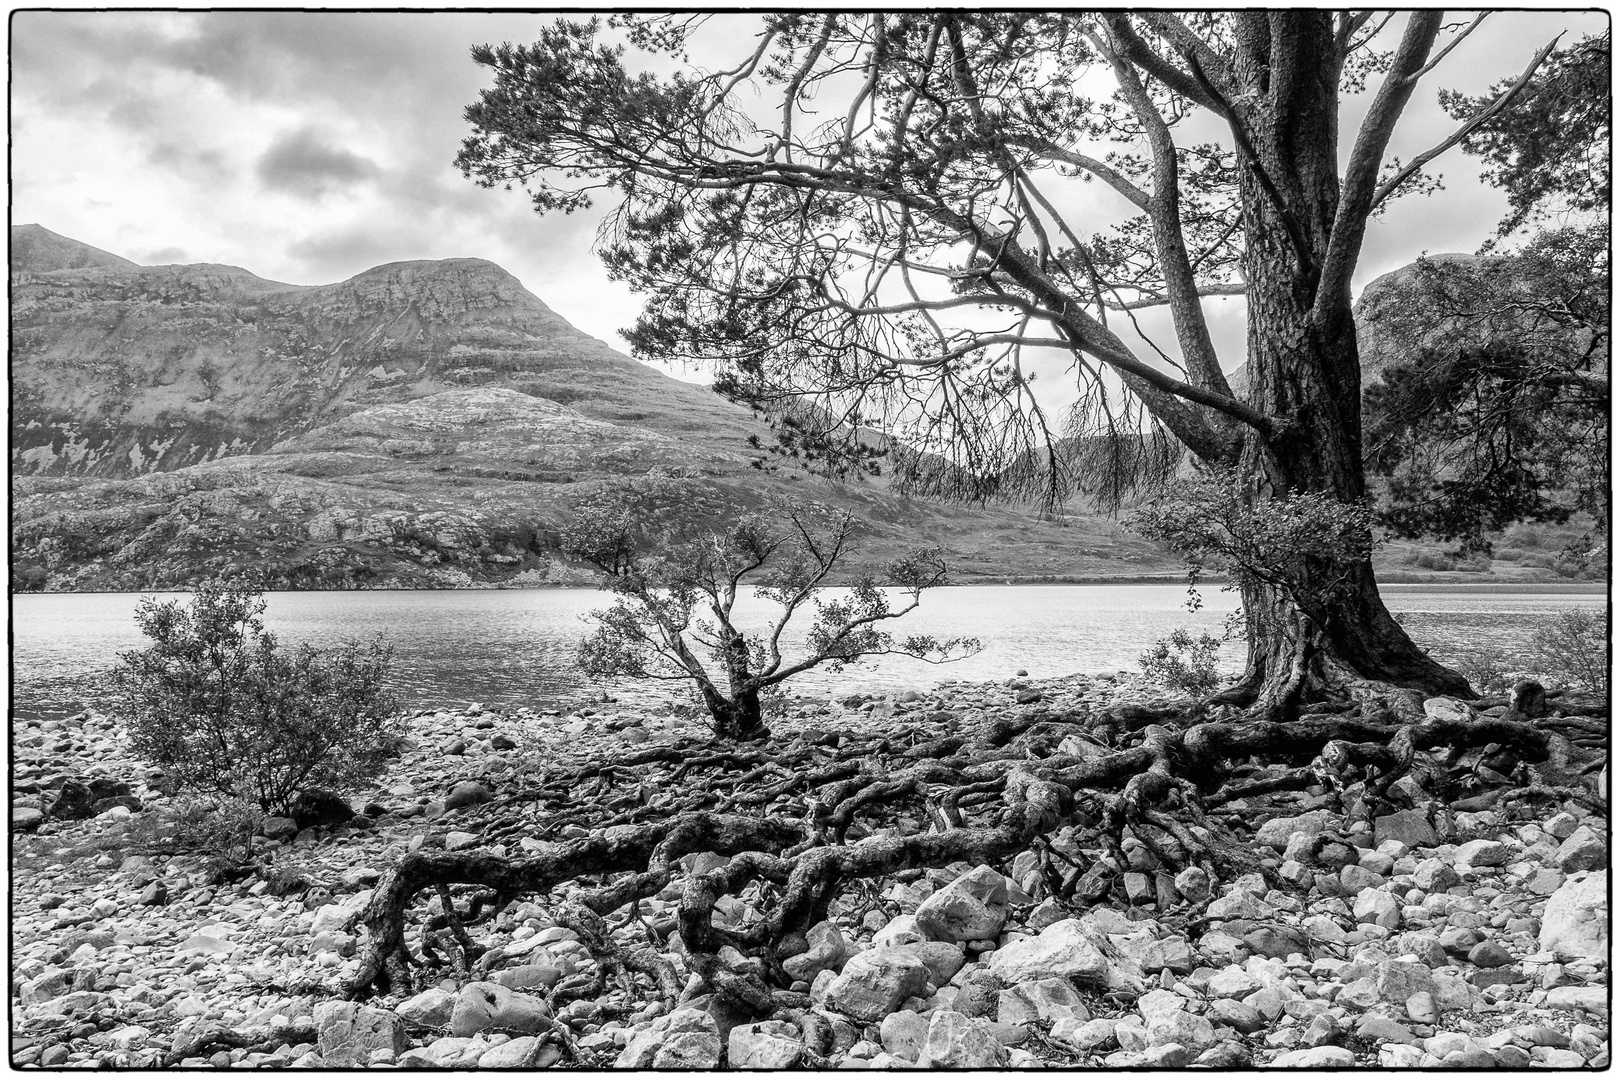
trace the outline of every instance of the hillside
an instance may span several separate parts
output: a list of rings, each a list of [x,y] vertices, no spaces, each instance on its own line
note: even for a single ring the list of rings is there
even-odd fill
[[[387,264],[331,286],[300,286],[268,281],[237,267],[210,264],[142,267],[31,225],[13,229],[12,384],[13,587],[60,590],[157,588],[252,569],[271,587],[456,587],[581,581],[555,550],[570,496],[608,479],[662,471],[688,477],[702,494],[694,509],[720,522],[785,494],[849,507],[864,524],[863,558],[876,564],[919,542],[939,543],[952,554],[956,580],[1172,574],[1174,563],[1109,520],[1078,516],[1062,525],[1013,508],[979,509],[892,497],[883,481],[844,486],[816,477],[795,460],[764,456],[747,442],[771,436],[755,416],[702,387],[670,378],[579,332],[493,263],[472,259]]]

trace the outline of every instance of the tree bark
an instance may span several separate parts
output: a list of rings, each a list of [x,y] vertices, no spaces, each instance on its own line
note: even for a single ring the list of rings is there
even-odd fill
[[[717,737],[729,740],[754,740],[768,738],[770,733],[763,720],[761,699],[758,689],[746,689],[736,692],[729,700],[711,686],[705,685],[702,690],[706,706],[711,716],[713,731]]]
[[[1254,105],[1232,121],[1243,130],[1249,159],[1239,181],[1247,242],[1244,257],[1248,310],[1248,403],[1264,414],[1286,418],[1280,435],[1248,430],[1239,466],[1251,505],[1292,493],[1324,493],[1341,502],[1357,503],[1366,497],[1361,441],[1361,383],[1359,354],[1348,282],[1322,282],[1320,271],[1331,241],[1339,203],[1336,64],[1331,63],[1332,17],[1325,11],[1270,12],[1268,48],[1238,55],[1236,73],[1254,91]],[[1393,619],[1379,595],[1370,557],[1322,570],[1345,578],[1333,599],[1320,610],[1304,611],[1282,590],[1263,584],[1248,585],[1242,595],[1249,639],[1248,670],[1230,700],[1253,702],[1263,714],[1289,716],[1303,703],[1330,695],[1336,686],[1358,677],[1426,691],[1471,695],[1466,679],[1429,658]]]

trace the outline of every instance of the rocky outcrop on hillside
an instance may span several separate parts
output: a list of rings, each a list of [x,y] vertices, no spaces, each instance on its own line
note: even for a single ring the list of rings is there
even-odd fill
[[[805,497],[857,510],[871,563],[932,540],[959,554],[969,576],[1169,573],[1175,566],[1144,542],[1117,535],[1106,522],[1070,529],[1027,513],[897,501],[882,482],[850,488],[831,486],[793,459],[765,453],[775,437],[749,410],[623,356],[567,324],[500,267],[476,258],[387,264],[328,287],[288,285],[215,264],[142,267],[30,225],[13,232],[12,370],[13,588],[54,590],[162,588],[246,571],[270,587],[458,587],[588,581],[558,558],[555,541],[575,493],[605,480],[660,471],[700,481],[693,505],[720,522],[782,496]]]

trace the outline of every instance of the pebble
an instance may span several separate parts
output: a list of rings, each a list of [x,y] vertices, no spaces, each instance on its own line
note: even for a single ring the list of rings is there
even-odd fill
[[[1194,867],[1173,873],[1133,843],[1119,872],[1135,909],[1074,905],[1049,895],[1035,861],[1021,857],[1000,871],[964,865],[895,882],[889,912],[865,926],[858,911],[834,909],[788,968],[833,1030],[832,1045],[813,1048],[835,1067],[1009,1068],[1039,1065],[1053,1045],[1071,1056],[1061,1064],[1142,1068],[1603,1067],[1609,1061],[1607,965],[1576,934],[1607,906],[1593,841],[1606,845],[1601,821],[1564,810],[1532,823],[1493,814],[1450,815],[1410,783],[1400,790],[1418,804],[1349,831],[1335,801],[1269,813],[1257,848],[1305,892],[1274,891],[1256,874],[1228,883]],[[529,745],[562,759],[605,729],[599,718],[511,717],[441,711],[418,717],[418,745],[399,772],[353,800],[376,824],[369,829],[316,831],[276,847],[306,862],[320,889],[280,898],[258,883],[210,887],[187,859],[126,860],[121,852],[51,863],[51,852],[128,826],[109,817],[55,823],[13,839],[40,869],[15,885],[41,899],[14,909],[14,1041],[58,1031],[74,1040],[37,1042],[13,1056],[18,1065],[154,1067],[189,1024],[258,1025],[291,1033],[272,1053],[198,1051],[183,1067],[547,1068],[560,1052],[545,1038],[545,991],[596,971],[589,950],[530,896],[472,934],[503,953],[480,979],[359,1006],[330,997],[355,966],[364,931],[353,919],[381,874],[410,848],[462,850],[482,845],[480,807],[500,785],[482,766],[504,747],[514,769]],[[804,1065],[809,1030],[778,1021],[719,1025],[707,1011],[626,998],[610,982],[609,1001],[574,1001],[558,1015],[597,1067],[786,1069]],[[1031,680],[1022,688],[952,685],[927,695],[806,708],[821,729],[940,716],[961,727],[1025,694],[1056,715],[1140,689],[1128,680]],[[99,729],[53,769],[84,776],[95,761],[119,776],[145,776],[109,729]],[[659,717],[630,717],[611,730],[628,745],[686,729]],[[1331,873],[1310,865],[1304,841],[1328,832]],[[1177,904],[1210,920],[1198,934],[1181,933]],[[652,923],[674,914],[666,898],[643,906]],[[164,798],[137,783],[133,793],[149,808]],[[1089,866],[1104,853],[1075,850],[1064,854]],[[419,810],[442,796],[431,822]]]

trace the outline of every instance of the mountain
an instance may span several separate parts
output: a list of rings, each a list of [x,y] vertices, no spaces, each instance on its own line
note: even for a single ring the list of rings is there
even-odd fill
[[[958,580],[1175,573],[1174,562],[1106,520],[1080,516],[1058,523],[1018,509],[980,509],[894,497],[885,481],[835,485],[794,460],[762,452],[775,438],[755,415],[702,387],[669,377],[576,330],[496,264],[474,258],[391,263],[327,286],[289,285],[216,263],[144,267],[30,224],[11,229],[13,587],[59,590],[168,588],[247,569],[270,587],[466,587],[587,580],[556,551],[570,498],[608,479],[666,473],[688,485],[692,512],[720,522],[789,494],[850,509],[863,524],[862,555],[872,565],[922,542],[946,547]]]
[[[108,267],[135,268],[137,264],[107,252],[53,233],[36,224],[11,227],[11,270],[14,282],[19,274],[26,275],[97,266]]]

